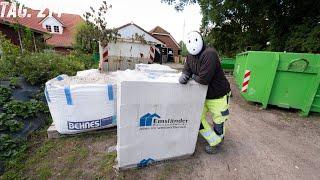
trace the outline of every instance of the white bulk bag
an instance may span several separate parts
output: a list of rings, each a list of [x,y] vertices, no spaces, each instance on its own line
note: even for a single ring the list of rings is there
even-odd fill
[[[87,77],[69,77],[65,75],[61,75],[56,78],[51,80],[46,83],[45,93],[52,118],[58,132],[62,134],[73,134],[93,130],[116,126],[116,80],[113,78],[106,75],[99,75]]]

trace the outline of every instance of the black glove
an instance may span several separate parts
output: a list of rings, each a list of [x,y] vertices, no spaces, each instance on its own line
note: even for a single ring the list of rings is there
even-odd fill
[[[188,82],[189,78],[190,77],[185,74],[182,74],[179,79],[179,83],[184,84],[186,84]]]
[[[195,80],[200,78],[198,75],[192,74],[192,77],[191,78]]]
[[[191,78],[197,82],[199,83],[199,76],[194,74],[192,74]]]

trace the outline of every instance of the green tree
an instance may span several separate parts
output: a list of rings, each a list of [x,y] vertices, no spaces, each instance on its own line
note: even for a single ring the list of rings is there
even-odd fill
[[[188,55],[187,47],[186,49],[186,44],[182,41],[180,41],[179,44],[181,48],[181,54],[184,58],[185,57]]]
[[[76,36],[76,43],[75,47],[80,49],[88,53],[93,53],[98,51],[98,42],[99,40],[104,47],[107,44],[112,41],[116,41],[118,34],[116,29],[111,29],[107,28],[107,20],[106,18],[108,10],[113,7],[112,6],[107,4],[105,0],[99,8],[100,9],[96,10],[92,7],[90,7],[90,12],[86,12],[84,15],[86,22],[85,24],[79,26]]]
[[[99,35],[100,31],[96,28],[94,24],[90,23],[85,23],[83,24],[82,24],[77,27],[77,31],[75,43],[75,48],[87,53],[93,53],[98,51],[98,46],[97,39],[96,39]]]
[[[306,0],[302,1],[292,0],[254,0],[250,1],[244,0],[160,0],[163,2],[175,6],[176,10],[181,11],[186,6],[190,4],[199,4],[203,16],[200,30],[203,34],[205,40],[210,46],[214,46],[222,54],[228,56],[232,56],[239,52],[244,51],[248,49],[255,50],[290,51],[305,52],[319,52],[320,45],[319,40],[320,2],[316,0]]]
[[[12,42],[8,39],[0,32],[0,80],[3,79],[5,79],[9,77],[16,76],[18,75],[18,70],[17,72],[18,67],[18,63],[21,57],[20,51],[19,47],[11,43]]]

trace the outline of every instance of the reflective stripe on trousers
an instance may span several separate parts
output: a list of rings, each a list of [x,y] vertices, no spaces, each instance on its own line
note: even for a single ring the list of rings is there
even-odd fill
[[[217,135],[212,129],[202,129],[201,131],[200,129],[200,134],[204,137],[209,144],[211,146],[215,146],[221,142],[223,137],[223,134],[222,137]]]

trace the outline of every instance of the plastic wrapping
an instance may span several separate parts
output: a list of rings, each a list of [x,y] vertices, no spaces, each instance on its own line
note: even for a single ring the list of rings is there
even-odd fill
[[[97,69],[88,69],[90,70],[78,71],[76,75],[77,76],[82,77],[95,76],[99,76],[100,74],[99,70]]]
[[[51,80],[46,83],[45,93],[52,118],[58,132],[62,134],[73,134],[93,130],[116,126],[116,78],[111,76],[99,74],[84,76],[78,76],[70,77],[66,75],[61,75]]]
[[[181,73],[165,73],[160,70],[162,67],[156,71],[134,70],[119,71],[108,74],[101,74],[94,70],[78,72],[78,76],[70,77],[62,75],[47,82],[45,92],[51,114],[57,130],[62,134],[71,134],[104,128],[111,127],[117,125],[117,153],[118,167],[121,169],[136,167],[143,167],[155,162],[193,154],[195,149],[203,106],[207,90],[207,86],[201,85],[192,80],[185,85],[179,84],[178,80]]]
[[[130,70],[122,72],[118,72],[119,83],[118,84],[117,115],[118,119],[117,130],[117,152],[118,168],[123,169],[135,167],[143,167],[155,162],[178,157],[190,155],[194,153],[196,143],[200,124],[200,119],[207,90],[207,86],[201,85],[193,81],[189,81],[185,86],[178,83],[179,74],[169,74],[153,75],[151,78],[149,73],[144,73]]]
[[[174,69],[173,69],[170,67],[165,65],[155,64],[136,64],[135,66],[135,70],[138,71],[150,73],[177,73],[178,71]]]

